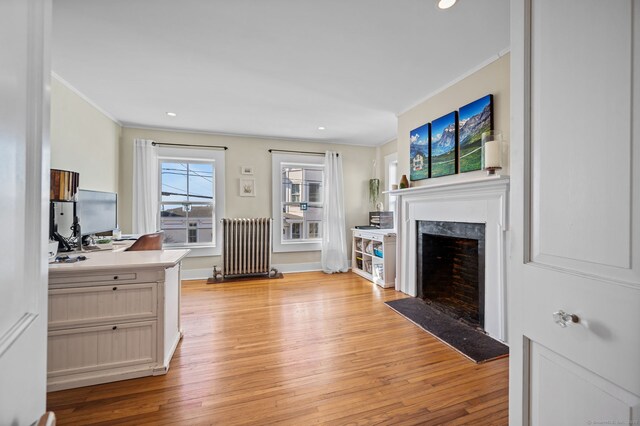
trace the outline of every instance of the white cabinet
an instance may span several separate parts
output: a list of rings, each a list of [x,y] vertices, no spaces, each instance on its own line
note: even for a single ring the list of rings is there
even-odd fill
[[[104,270],[94,270],[67,268],[50,271],[48,311],[48,390],[52,391],[152,375],[165,374],[169,367],[169,363],[181,336],[179,317],[180,289],[180,256],[173,266],[149,263],[128,268],[116,264],[125,262],[130,257],[124,257],[106,270],[104,265],[95,265]],[[96,264],[102,255],[94,253]]]
[[[155,344],[156,326],[156,321],[111,324],[73,329],[63,329],[49,332],[48,345],[48,375],[50,379],[113,368],[146,364],[148,369],[152,368],[156,360],[156,348]]]
[[[352,249],[352,270],[357,274],[373,282],[382,287],[386,288],[395,286],[396,265],[396,234],[387,230],[370,230],[352,229],[353,234]]]
[[[118,322],[130,320],[150,318],[155,320],[157,309],[157,282],[148,283],[117,285],[104,285],[96,286],[53,289],[49,290],[49,330],[60,328],[86,325],[103,322]]]

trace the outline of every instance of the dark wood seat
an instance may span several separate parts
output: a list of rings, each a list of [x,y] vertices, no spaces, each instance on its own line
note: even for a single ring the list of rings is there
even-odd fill
[[[139,238],[128,248],[124,251],[137,251],[158,250],[162,250],[163,238],[163,232],[156,232],[158,233],[147,234],[143,235]]]

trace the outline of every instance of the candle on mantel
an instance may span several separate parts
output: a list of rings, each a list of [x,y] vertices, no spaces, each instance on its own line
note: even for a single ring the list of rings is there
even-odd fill
[[[502,168],[502,133],[499,131],[487,131],[482,134],[483,161],[484,161],[483,167],[490,175],[495,174],[495,171]]]
[[[495,168],[501,168],[500,142],[497,140],[492,140],[485,143],[485,169],[490,167]]]

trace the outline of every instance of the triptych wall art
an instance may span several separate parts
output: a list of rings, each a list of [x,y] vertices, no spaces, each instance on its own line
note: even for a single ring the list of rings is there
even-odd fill
[[[481,170],[481,139],[482,133],[493,129],[493,96],[490,94],[466,105],[455,111],[438,118],[411,131],[410,136],[410,180],[414,181],[472,171]]]

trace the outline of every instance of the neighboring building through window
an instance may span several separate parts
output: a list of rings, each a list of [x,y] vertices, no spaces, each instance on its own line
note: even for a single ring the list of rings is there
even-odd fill
[[[168,160],[161,162],[161,197],[160,228],[164,231],[166,244],[209,244],[213,243],[214,199],[214,165],[210,162],[177,162]]]
[[[309,198],[309,202],[322,202],[321,187],[321,183],[313,182],[309,182],[308,189],[309,189],[309,193],[308,198]]]
[[[324,203],[323,196],[324,157],[290,154],[272,154],[273,219],[274,217],[273,244],[274,252],[313,251],[321,249],[323,210]]]
[[[308,237],[311,238],[321,238],[320,229],[320,222],[308,222]]]
[[[219,219],[224,215],[224,151],[196,148],[169,148],[161,147],[159,154],[160,205],[159,218],[160,229],[164,231],[164,244],[171,246],[187,246],[192,249],[191,255],[200,256],[220,254],[221,241],[221,227]]]
[[[317,239],[321,237],[320,230],[320,224],[322,220],[322,189],[323,169],[318,167],[290,164],[281,165],[282,175],[281,179],[282,187],[281,198],[282,212],[282,241],[299,240]],[[313,222],[314,228],[309,227]]]

